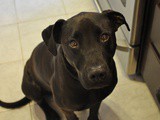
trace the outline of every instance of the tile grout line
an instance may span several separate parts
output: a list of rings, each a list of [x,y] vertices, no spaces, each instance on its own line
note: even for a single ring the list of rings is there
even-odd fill
[[[65,5],[63,0],[61,0],[62,2],[65,13],[66,16],[67,14],[67,13]]]
[[[49,16],[44,17],[30,20],[28,20],[17,22],[19,24],[31,22],[35,22],[35,21],[47,19],[51,18],[58,17],[66,15],[67,14],[60,14],[62,15]]]
[[[24,61],[22,59],[18,59],[18,60],[9,61],[0,63],[0,65],[5,64],[17,62],[20,61]]]
[[[24,56],[23,52],[22,43],[21,38],[22,40],[20,33],[19,24],[17,24],[17,27],[19,36],[19,40],[21,51],[22,59],[24,62]]]
[[[51,18],[53,18],[63,16],[68,14],[60,14],[62,15],[50,16],[49,16],[41,18],[30,20],[22,21],[8,24],[0,25],[0,27],[7,26],[11,25],[20,24],[31,22],[34,22],[39,20],[43,20]]]
[[[33,118],[33,116],[30,103],[29,104],[30,113],[31,117],[31,120],[35,120]]]
[[[15,11],[17,22],[17,27],[19,36],[19,40],[21,52],[22,59],[23,65],[24,67],[24,56],[23,52],[22,43],[21,39],[23,39],[21,37],[19,25],[18,21],[19,21],[16,7],[16,1],[14,0],[14,5]],[[33,120],[31,110],[30,104],[29,103],[29,108],[30,116],[31,120]]]
[[[23,49],[22,48],[22,44],[20,32],[19,25],[18,21],[19,21],[16,7],[16,1],[14,0],[14,5],[15,11],[17,22],[17,26],[19,37],[19,41],[20,45],[21,53],[22,60],[24,60]]]
[[[12,109],[6,109],[3,111],[4,110],[0,111],[0,114],[6,112],[14,110]]]
[[[47,16],[47,17],[42,17],[43,18],[33,19],[33,20],[26,20],[26,21],[21,21],[19,22],[18,21],[14,23],[10,23],[10,24],[4,24],[4,25],[0,25],[0,27],[9,26],[9,25],[15,25],[15,24],[23,24],[23,23],[34,22],[40,20],[48,19],[48,18],[55,18],[55,17],[60,17],[61,16],[72,14],[75,13],[76,14],[80,13],[77,11],[78,12],[74,11],[74,12],[70,12],[68,13],[66,12],[66,10],[65,10],[65,14],[61,14],[61,15],[55,15],[55,16]],[[90,10],[94,10],[94,9],[90,9]],[[17,15],[17,13],[16,14]],[[17,17],[17,18],[19,18]],[[65,7],[65,6],[64,6]],[[18,19],[17,20],[18,20]]]

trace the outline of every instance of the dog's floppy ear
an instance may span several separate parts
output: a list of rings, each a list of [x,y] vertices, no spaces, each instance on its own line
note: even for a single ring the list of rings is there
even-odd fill
[[[48,26],[47,28],[42,31],[42,37],[49,50],[52,54],[56,56],[57,54],[57,50],[56,43],[59,44],[61,43],[60,39],[61,37],[62,29],[63,23],[64,25],[65,20],[61,19],[59,20],[53,25]]]
[[[111,10],[106,10],[101,13],[104,14],[110,19],[108,20],[112,21],[114,23],[116,31],[117,31],[120,26],[124,24],[125,24],[129,32],[130,30],[128,23],[126,22],[125,18],[121,13]]]

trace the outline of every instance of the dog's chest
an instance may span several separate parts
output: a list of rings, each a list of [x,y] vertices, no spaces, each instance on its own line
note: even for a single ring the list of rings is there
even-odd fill
[[[94,102],[90,101],[90,100],[83,97],[82,96],[79,100],[75,98],[75,99],[70,98],[72,99],[68,98],[69,99],[61,99],[61,103],[60,101],[58,105],[61,107],[61,108],[74,111],[78,111],[90,108],[90,106],[92,106]]]
[[[90,108],[92,106],[97,103],[102,101],[107,95],[108,94],[104,94],[102,91],[101,94],[99,90],[97,93],[97,91],[92,93],[88,93],[84,94],[85,93],[81,92],[79,94],[75,92],[72,92],[72,94],[68,94],[63,96],[60,98],[58,99],[60,100],[56,100],[57,103],[61,108],[74,111],[78,111]]]

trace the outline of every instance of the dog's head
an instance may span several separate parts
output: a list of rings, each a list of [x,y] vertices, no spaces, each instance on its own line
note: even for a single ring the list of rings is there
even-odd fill
[[[100,13],[96,13],[84,12],[77,15],[65,21],[66,20],[58,20],[55,24],[48,27],[42,32],[42,36],[49,50],[53,55],[57,55],[57,51],[56,44],[61,44],[63,51],[64,56],[67,62],[74,68],[76,72],[80,82],[84,88],[89,89],[94,89],[101,88],[106,86],[110,86],[114,80],[113,77],[113,69],[115,69],[115,66],[113,66],[113,57],[115,53],[116,47],[116,40],[115,33],[120,25],[125,24],[129,31],[129,28],[124,17],[121,13],[109,10],[107,10]]]

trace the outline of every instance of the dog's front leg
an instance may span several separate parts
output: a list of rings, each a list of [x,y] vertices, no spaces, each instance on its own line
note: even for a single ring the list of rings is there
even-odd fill
[[[45,100],[42,100],[38,102],[38,104],[41,108],[45,114],[46,120],[61,120],[61,119],[57,112],[50,107]]]
[[[98,115],[98,113],[101,102],[96,104],[90,108],[90,112],[89,115],[88,120],[99,120]]]
[[[72,111],[63,110],[63,112],[65,115],[67,119],[68,120],[79,120],[75,113]]]

